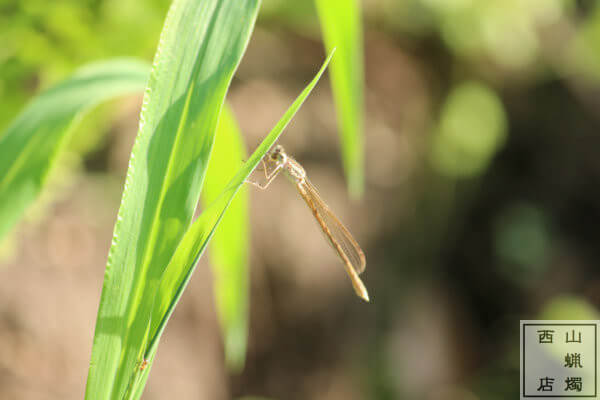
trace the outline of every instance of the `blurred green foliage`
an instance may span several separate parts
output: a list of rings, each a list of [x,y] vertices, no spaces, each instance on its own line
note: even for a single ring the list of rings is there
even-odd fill
[[[555,297],[546,303],[537,317],[538,319],[545,320],[597,320],[600,318],[600,314],[597,308],[592,305],[588,299],[578,295],[563,294]]]
[[[0,139],[1,158],[0,156],[0,239],[10,230],[38,195],[46,181],[49,172],[69,135],[72,126],[77,117],[98,103],[118,96],[141,91],[148,79],[149,69],[148,64],[135,60],[125,59],[89,65],[80,69],[70,78],[41,94],[24,109],[8,128]]]
[[[548,230],[548,224],[542,211],[530,204],[519,204],[511,207],[497,218],[495,237],[495,250],[499,259],[506,264],[506,278],[533,283],[541,277],[546,268],[549,257],[550,241],[550,234]]]
[[[565,63],[564,68],[568,74],[581,74],[582,77],[591,81],[595,84],[600,84],[600,7],[596,7],[588,18],[582,21],[572,40],[570,48],[564,61]]]
[[[440,173],[453,177],[462,177],[478,175],[483,171],[503,143],[505,138],[507,122],[502,103],[498,96],[492,89],[481,83],[467,82],[453,88],[443,104],[437,131],[433,138],[431,155],[433,164]]]
[[[418,36],[437,32],[450,50],[460,57],[473,58],[487,58],[504,67],[517,68],[529,65],[536,60],[541,49],[539,37],[539,28],[560,21],[572,7],[573,0],[409,0],[405,1],[381,0],[382,10],[378,10],[378,16],[396,29]]]
[[[565,1],[561,0],[422,0],[423,4],[433,13],[435,22],[443,40],[451,50],[462,56],[470,57],[482,55],[505,67],[522,67],[530,65],[537,58],[540,47],[537,31],[540,26],[555,22],[563,16]]]
[[[75,68],[85,63],[105,58],[118,56],[139,57],[150,60],[154,52],[165,14],[170,2],[166,0],[148,0],[143,2],[132,0],[59,0],[50,2],[43,0],[2,0],[0,4],[0,102],[0,132],[33,94],[68,75]]]

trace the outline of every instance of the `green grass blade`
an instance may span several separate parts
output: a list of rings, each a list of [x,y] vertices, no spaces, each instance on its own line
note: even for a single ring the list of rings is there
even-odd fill
[[[140,116],[140,127],[132,153],[107,265],[98,314],[86,391],[86,399],[107,399],[138,398],[141,394],[150,368],[141,371],[139,367],[148,346],[148,339],[154,336],[152,327],[160,323],[151,319],[155,299],[172,298],[175,292],[156,292],[165,270],[184,234],[189,228],[205,175],[213,143],[220,110],[228,87],[249,40],[259,7],[259,0],[220,1],[216,0],[175,0],[168,13],[154,61]]]
[[[67,140],[70,128],[77,119],[94,105],[114,97],[134,92],[142,91],[148,79],[149,65],[140,61],[122,59],[91,64],[76,71],[73,76],[36,97],[12,123],[0,137],[0,239],[12,228],[39,193],[58,154]]]
[[[320,20],[326,48],[330,51],[334,48],[338,49],[336,58],[332,63],[329,72],[336,109],[337,118],[342,150],[342,157],[350,194],[356,197],[362,195],[364,184],[364,174],[363,170],[364,158],[364,86],[363,39],[360,4],[360,0],[315,0],[316,6]]]
[[[245,180],[275,142],[317,83],[332,57],[333,52],[327,59],[315,77],[302,92],[251,156],[241,167],[216,200],[211,203],[202,213],[186,233],[164,273],[160,286],[152,318],[153,326],[156,321],[160,321],[150,332],[151,342],[145,357],[150,360],[154,357],[158,341],[195,268],[197,262],[220,221],[231,202]]]
[[[231,371],[238,372],[244,367],[248,330],[248,257],[249,237],[248,194],[246,188],[242,187],[230,204],[227,213],[222,219],[211,242],[209,253],[214,276],[214,287],[217,309],[224,340],[226,364]],[[203,205],[209,205],[215,201],[237,171],[247,155],[240,131],[229,107],[224,107],[220,117],[215,143],[202,195]]]

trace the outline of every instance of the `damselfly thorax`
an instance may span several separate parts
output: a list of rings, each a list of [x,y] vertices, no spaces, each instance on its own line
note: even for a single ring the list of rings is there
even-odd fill
[[[291,178],[297,182],[302,183],[306,178],[306,173],[302,166],[298,162],[292,158],[288,156],[286,162],[283,167],[285,171],[289,176]]]

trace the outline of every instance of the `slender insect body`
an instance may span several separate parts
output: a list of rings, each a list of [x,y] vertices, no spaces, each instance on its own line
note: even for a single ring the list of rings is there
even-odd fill
[[[310,209],[324,234],[343,262],[347,274],[357,295],[366,301],[370,301],[366,288],[358,275],[364,271],[366,264],[364,253],[350,233],[333,213],[321,198],[317,191],[307,178],[306,170],[295,160],[286,154],[282,146],[276,145],[262,160],[265,174],[266,182],[262,184],[250,181],[249,182],[262,189],[266,188],[282,169],[286,172],[286,176],[295,183],[298,191]]]

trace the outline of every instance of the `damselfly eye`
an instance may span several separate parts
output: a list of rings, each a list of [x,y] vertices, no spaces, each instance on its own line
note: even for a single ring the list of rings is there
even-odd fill
[[[270,159],[273,161],[279,161],[282,159],[283,147],[280,145],[276,145],[275,147],[270,154]]]

